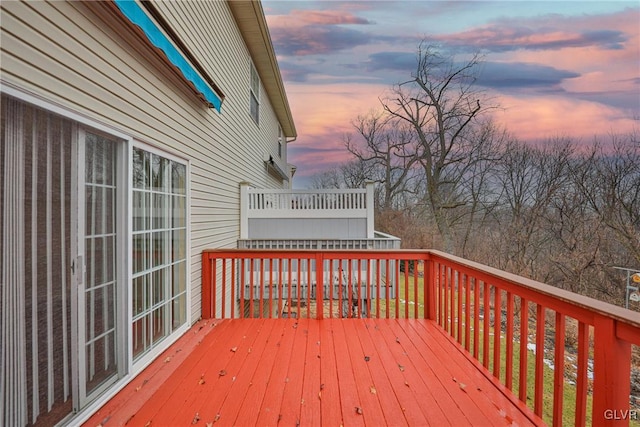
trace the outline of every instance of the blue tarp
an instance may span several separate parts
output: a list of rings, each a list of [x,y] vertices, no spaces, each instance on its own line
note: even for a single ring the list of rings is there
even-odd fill
[[[171,63],[177,67],[183,75],[202,95],[216,110],[220,111],[222,101],[213,90],[210,86],[176,48],[171,42],[142,9],[136,1],[130,0],[114,0],[116,4],[123,14],[133,23],[141,28],[151,43],[155,46],[163,51]]]

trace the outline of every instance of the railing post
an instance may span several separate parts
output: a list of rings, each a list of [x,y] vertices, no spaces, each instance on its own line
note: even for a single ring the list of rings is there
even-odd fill
[[[202,289],[201,316],[203,319],[207,319],[212,318],[212,310],[211,297],[212,293],[211,272],[211,266],[208,252],[204,251],[202,253]]]
[[[374,232],[374,181],[366,181],[366,210],[367,238],[371,239],[375,237]]]
[[[248,212],[249,204],[248,195],[248,191],[250,184],[247,182],[242,182],[239,184],[240,188],[240,222],[239,226],[240,232],[240,239],[248,239]]]
[[[431,320],[436,320],[436,292],[435,275],[434,262],[429,254],[425,260],[425,270],[424,279],[425,290],[424,294],[425,302],[425,318]]]
[[[594,319],[594,372],[593,395],[593,410],[592,417],[594,425],[605,426],[628,426],[631,415],[629,411],[631,352],[631,343],[617,338],[616,333],[616,320],[598,315]]]
[[[319,321],[323,319],[323,306],[324,270],[324,258],[322,252],[316,252],[315,260],[316,264],[316,317]]]

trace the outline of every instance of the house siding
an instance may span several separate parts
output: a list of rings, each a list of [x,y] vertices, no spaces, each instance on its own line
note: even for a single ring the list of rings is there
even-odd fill
[[[1,57],[3,83],[28,92],[117,131],[190,161],[191,193],[190,219],[191,229],[191,322],[200,317],[201,251],[206,248],[235,247],[239,234],[239,182],[247,181],[258,187],[280,188],[284,182],[267,174],[263,159],[265,154],[271,154],[286,170],[286,157],[277,159],[278,122],[267,95],[262,86],[260,97],[260,125],[256,126],[249,113],[249,91],[250,55],[226,2],[159,2],[155,6],[225,95],[221,113],[207,107],[193,90],[113,7],[103,3],[59,2],[2,2],[2,34]]]

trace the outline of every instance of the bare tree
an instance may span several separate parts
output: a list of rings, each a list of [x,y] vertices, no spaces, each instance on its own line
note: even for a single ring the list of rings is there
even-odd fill
[[[632,134],[626,137],[613,135],[610,147],[605,147],[597,143],[589,158],[588,165],[590,173],[582,188],[583,192],[592,208],[600,217],[604,224],[612,230],[620,242],[633,257],[636,263],[640,264],[640,141],[637,134]]]
[[[471,130],[482,112],[490,107],[482,105],[484,95],[474,88],[480,57],[476,54],[469,60],[461,64],[455,62],[453,57],[444,56],[434,47],[423,42],[418,48],[416,68],[409,80],[394,86],[389,95],[381,100],[384,109],[390,116],[405,122],[411,126],[417,139],[415,157],[423,171],[426,189],[422,202],[428,207],[442,238],[444,249],[454,253],[453,222],[450,213],[452,209],[462,206],[467,202],[460,199],[459,186],[464,175],[486,154],[481,145],[486,141],[473,139]]]
[[[368,164],[357,160],[353,160],[341,164],[321,173],[316,174],[311,177],[309,188],[315,189],[332,188],[340,189],[343,188],[363,188],[366,182],[371,180],[372,172],[372,167]]]
[[[496,180],[502,191],[500,198],[501,210],[496,210],[495,217],[499,232],[496,234],[501,250],[494,252],[501,257],[496,263],[498,267],[542,280],[539,276],[540,257],[548,251],[550,235],[545,227],[544,220],[552,203],[569,181],[570,162],[575,151],[573,144],[569,141],[558,139],[548,142],[547,148],[538,148],[523,144],[517,141],[511,141],[506,147],[502,157],[496,168],[497,174]]]
[[[360,116],[352,123],[357,132],[357,139],[350,135],[346,135],[344,141],[345,146],[358,162],[368,166],[368,170],[371,174],[369,178],[380,185],[377,188],[379,194],[377,207],[381,210],[401,208],[400,204],[400,196],[409,191],[408,182],[416,176],[413,167],[417,160],[415,156],[415,137],[412,129],[404,123],[379,113],[372,113],[365,116]]]

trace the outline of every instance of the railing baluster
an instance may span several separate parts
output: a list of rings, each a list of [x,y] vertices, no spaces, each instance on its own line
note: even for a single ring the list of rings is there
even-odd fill
[[[493,328],[494,337],[493,344],[493,374],[499,381],[500,377],[500,369],[501,337],[501,323],[502,318],[501,301],[502,290],[498,287],[494,285],[494,291]]]
[[[272,318],[273,316],[273,265],[274,259],[269,257],[268,261],[269,269],[269,285],[268,308],[269,312],[267,318]]]
[[[535,360],[534,403],[534,411],[537,416],[542,416],[542,410],[544,387],[544,359],[545,323],[545,308],[538,303],[536,313],[536,337]]]
[[[409,319],[409,303],[410,299],[409,290],[409,273],[410,275],[409,266],[409,262],[405,258],[404,263],[404,285],[405,307],[405,318]],[[416,297],[414,300],[416,306],[419,304]],[[417,282],[415,282],[414,288],[417,289]],[[416,266],[414,261],[414,270]],[[398,292],[399,294],[399,289]]]
[[[362,260],[358,258],[357,266],[358,264],[358,269],[357,271],[358,277],[356,296],[358,303],[357,308],[358,312],[356,317],[362,317],[362,312],[363,308],[362,304],[365,302],[362,299]]]
[[[342,295],[343,293],[343,260],[338,258],[337,263],[337,277],[338,281],[337,296],[336,295],[337,301],[337,317],[342,319],[343,315],[342,307],[343,301]]]
[[[427,301],[430,299],[428,295],[427,286],[427,281],[433,279],[428,275],[429,271],[426,266],[426,262],[419,260],[414,260],[414,275],[413,279],[414,287],[414,299],[415,303],[414,308],[414,319],[419,319],[419,307],[421,303],[423,307],[423,316],[425,319],[428,318],[428,314]],[[419,275],[418,273],[420,269],[422,269],[423,275],[423,297],[421,301],[419,299],[419,283],[418,279]],[[433,288],[429,287],[431,289]]]
[[[376,290],[377,288],[376,297],[376,318],[380,318],[380,290],[381,292],[380,283],[380,269],[381,271],[380,264],[380,260],[376,260]]]
[[[367,303],[367,308],[366,315],[367,313],[367,318],[371,318],[371,311],[372,285],[371,276],[372,260],[366,260],[367,269],[367,273],[366,275],[367,279],[366,294],[367,298],[366,305]]]
[[[512,293],[508,291],[506,294],[507,301],[506,302],[506,353],[505,380],[505,384],[508,389],[513,390],[513,351],[514,329],[514,305]]]
[[[400,313],[401,312],[400,307],[400,264],[401,260],[393,260],[394,270],[394,280],[393,280],[395,292],[395,309],[396,319],[399,319]]]
[[[462,345],[462,305],[463,287],[462,283],[464,275],[464,273],[458,271],[457,282],[457,287],[456,292],[458,300],[458,312],[456,315],[456,320],[458,324],[458,343]]]
[[[490,286],[487,282],[483,282],[483,365],[489,370],[489,359],[490,351],[489,346],[490,341],[489,337],[490,323]]]
[[[292,279],[293,281],[292,274],[292,259],[290,256],[287,263],[288,264],[287,277],[287,309],[289,318],[291,317],[292,313]]]
[[[434,292],[434,302],[436,321],[438,325],[442,325],[442,316],[443,318],[442,309],[442,295],[441,293],[442,285],[441,266],[439,262],[434,261],[433,264]]]
[[[448,267],[448,276],[450,300],[449,315],[449,332],[451,336],[455,338],[455,333],[456,323],[457,317],[455,312],[456,302],[456,293],[455,291],[457,283],[457,272],[453,267]]]
[[[245,258],[240,258],[240,278],[239,287],[238,291],[240,296],[240,317],[243,318],[245,317],[245,279],[246,281],[245,272]]]
[[[334,292],[333,285],[333,279],[335,276],[334,271],[335,259],[330,259],[329,262],[329,272],[328,270],[329,275],[328,282],[329,304],[329,318],[333,318],[333,296]]]
[[[221,314],[222,312],[221,318],[225,318],[226,308],[226,283],[227,285],[226,278],[226,263],[227,259],[226,258],[222,258],[221,262],[222,268],[222,288],[221,301],[222,299],[221,308]]]
[[[576,398],[575,421],[575,425],[578,427],[584,427],[586,424],[587,398],[588,388],[588,380],[587,371],[589,355],[589,326],[583,322],[578,322],[578,350],[577,361],[576,384]]]
[[[254,268],[256,259],[251,258],[249,261],[250,269],[250,274],[249,279],[250,283],[249,296],[249,318],[254,318],[254,285],[255,277],[255,272]]]
[[[230,259],[231,277],[230,289],[231,293],[230,317],[233,319],[235,318],[235,305],[236,297],[235,293],[236,289],[236,264],[237,262],[235,258]]]
[[[470,330],[471,326],[470,324],[471,318],[470,314],[471,310],[471,306],[470,299],[471,295],[470,282],[468,274],[464,275],[465,280],[464,284],[465,290],[465,349],[469,352],[471,351],[470,342]]]
[[[390,260],[387,258],[385,261],[385,267],[386,267],[385,271],[386,275],[385,286],[385,297],[386,305],[385,303],[386,311],[385,316],[387,320],[388,319],[390,318],[390,307],[391,303],[390,298],[390,286],[389,279],[391,275],[390,274]]]
[[[282,313],[284,309],[283,304],[283,295],[284,291],[283,276],[283,259],[278,257],[278,282],[277,286],[278,300],[277,317],[282,317]]]
[[[555,321],[555,339],[554,344],[555,348],[554,365],[554,380],[553,403],[553,426],[562,426],[563,416],[564,375],[565,365],[564,355],[565,345],[565,317],[561,312],[556,312]]]
[[[307,319],[311,319],[311,309],[310,311],[311,306],[312,276],[311,259],[307,257],[306,261],[307,271],[307,291],[306,296],[307,302],[306,300]],[[315,310],[318,310],[317,306]]]
[[[264,263],[265,259],[260,257],[260,264],[259,262],[260,267],[259,278],[259,316],[258,316],[261,320],[264,316],[264,294],[265,288],[264,267]]]
[[[474,342],[473,357],[477,360],[479,360],[479,353],[480,339],[479,335],[480,329],[480,285],[478,279],[474,278],[473,283],[474,281],[474,332],[473,330],[474,338]]]
[[[324,278],[324,258],[322,252],[317,252],[315,260],[316,268],[316,319],[322,320],[324,316],[323,304],[324,296],[323,298]]]
[[[520,297],[520,343],[519,366],[519,399],[523,402],[527,402],[527,384],[528,362],[528,327],[529,313],[528,302],[524,297]]]
[[[213,318],[217,318],[217,292],[218,288],[217,283],[217,259],[213,259],[212,262],[212,278],[213,282],[212,303],[212,310]]]
[[[347,317],[353,317],[353,311],[351,307],[353,306],[353,265],[351,260],[349,260],[349,267],[348,265],[349,274],[347,278],[348,287],[347,288]]]

